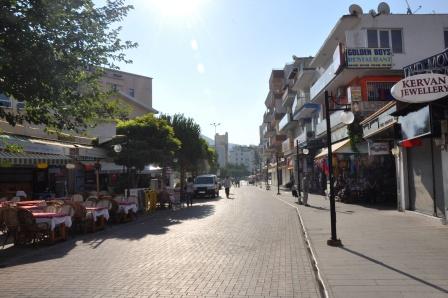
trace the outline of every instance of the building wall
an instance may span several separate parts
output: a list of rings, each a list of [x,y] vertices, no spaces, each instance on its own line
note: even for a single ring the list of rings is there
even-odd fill
[[[234,164],[247,166],[245,167],[249,170],[248,171],[252,173],[257,167],[257,165],[255,165],[255,153],[256,147],[244,146],[235,146],[229,153],[229,163]]]

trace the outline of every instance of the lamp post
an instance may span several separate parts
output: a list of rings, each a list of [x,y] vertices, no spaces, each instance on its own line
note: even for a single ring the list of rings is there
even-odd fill
[[[325,104],[326,126],[327,142],[328,164],[329,173],[330,191],[329,197],[330,203],[331,232],[331,238],[327,241],[327,245],[332,246],[338,247],[342,246],[341,240],[337,238],[336,223],[336,212],[335,208],[334,187],[333,183],[334,179],[333,175],[332,152],[331,130],[330,115],[330,111],[344,111],[344,113],[341,117],[342,122],[345,124],[351,124],[354,120],[354,116],[352,112],[348,110],[347,104],[344,109],[329,109],[329,102],[330,98],[334,103],[334,101],[330,95],[329,97],[328,91],[325,91]]]
[[[221,125],[221,123],[214,123],[216,122],[209,124],[213,126],[214,126],[214,131],[216,136],[216,130],[217,126]]]

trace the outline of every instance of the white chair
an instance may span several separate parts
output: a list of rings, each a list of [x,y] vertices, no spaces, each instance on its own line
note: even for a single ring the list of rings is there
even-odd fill
[[[82,195],[80,194],[74,194],[71,196],[71,200],[74,202],[83,202],[84,200]]]

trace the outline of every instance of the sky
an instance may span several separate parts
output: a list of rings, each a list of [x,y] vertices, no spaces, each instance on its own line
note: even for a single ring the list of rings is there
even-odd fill
[[[284,68],[285,63],[292,63],[292,55],[301,56],[314,56],[340,17],[348,12],[348,7],[353,3],[360,5],[365,12],[377,8],[379,1],[310,0],[129,0],[125,3],[131,4],[135,7],[122,22],[123,29],[120,38],[138,42],[139,48],[126,51],[127,57],[133,60],[133,64],[120,64],[121,70],[146,76],[153,77],[153,107],[162,113],[172,114],[181,113],[192,118],[201,126],[202,134],[214,138],[215,128],[211,123],[221,123],[216,128],[216,132],[222,134],[228,131],[230,143],[246,145],[259,143],[259,128],[265,108],[264,104],[268,91],[268,82],[271,70]],[[413,10],[422,6],[417,13],[448,13],[448,0],[408,0]],[[405,13],[407,8],[405,0],[389,0],[392,13]]]

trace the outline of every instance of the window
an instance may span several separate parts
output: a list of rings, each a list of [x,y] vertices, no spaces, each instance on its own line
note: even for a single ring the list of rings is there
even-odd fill
[[[4,107],[9,108],[11,107],[11,99],[9,97],[2,93],[0,93],[0,107]]]
[[[111,90],[115,92],[118,92],[120,89],[119,85],[117,84],[111,84]]]
[[[375,48],[379,47],[384,48],[392,48],[393,53],[403,53],[402,29],[385,29],[381,30],[371,29],[367,29],[367,46],[370,48]]]
[[[136,96],[135,95],[135,90],[132,88],[130,88],[129,91],[129,95],[132,97]]]
[[[383,48],[388,48],[390,47],[389,40],[389,31],[380,31],[380,47]]]
[[[377,30],[367,30],[368,47],[371,48],[378,48]]]
[[[385,101],[392,100],[394,99],[391,94],[391,90],[392,86],[397,82],[367,82],[367,91],[368,101]]]
[[[444,32],[444,41],[445,49],[447,49],[448,47],[448,29],[445,29]]]

